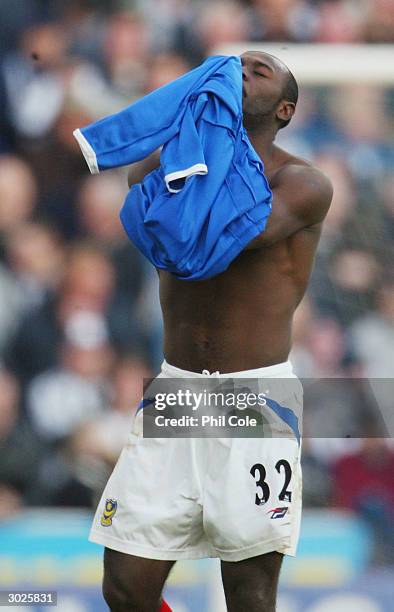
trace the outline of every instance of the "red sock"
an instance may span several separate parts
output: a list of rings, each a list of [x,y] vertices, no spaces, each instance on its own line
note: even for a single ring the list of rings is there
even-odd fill
[[[160,611],[158,612],[172,612],[172,610],[164,600],[162,600],[162,605],[161,603]]]

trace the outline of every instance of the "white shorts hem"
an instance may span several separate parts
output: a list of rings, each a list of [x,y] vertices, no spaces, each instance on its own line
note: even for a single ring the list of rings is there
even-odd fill
[[[245,548],[227,551],[211,548],[207,546],[200,546],[183,549],[173,550],[163,550],[141,546],[132,542],[126,542],[115,537],[101,533],[95,530],[91,530],[89,537],[89,541],[123,553],[156,560],[189,560],[207,558],[218,558],[223,561],[236,562],[271,552],[278,552],[290,556],[295,556],[296,552],[294,547],[288,545],[284,545],[283,538],[259,543]]]
[[[294,548],[288,544],[288,538],[281,538],[273,540],[261,542],[241,549],[237,549],[229,551],[217,550],[217,555],[221,560],[235,562],[244,560],[272,552],[277,552],[294,557],[296,553]]]
[[[205,558],[217,556],[213,550],[203,546],[174,550],[162,550],[154,548],[145,547],[128,541],[126,542],[115,537],[103,534],[97,531],[91,530],[89,537],[89,541],[99,544],[116,551],[145,558],[157,560],[179,560],[183,559],[188,560]]]

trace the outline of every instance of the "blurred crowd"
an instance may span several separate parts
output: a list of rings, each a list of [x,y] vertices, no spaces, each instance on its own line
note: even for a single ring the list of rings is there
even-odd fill
[[[220,44],[239,41],[346,42],[386,43],[394,40],[394,7],[391,0],[251,0],[242,2],[191,0],[50,0],[12,0],[0,2],[0,518],[25,505],[93,506],[126,439],[132,414],[142,394],[142,379],[157,372],[161,359],[161,326],[155,273],[126,238],[117,216],[127,189],[126,173],[118,170],[91,177],[72,134],[74,129],[120,108],[192,68]],[[362,84],[337,87],[302,87],[296,117],[279,135],[278,144],[313,161],[333,179],[334,200],[325,225],[310,288],[296,315],[292,359],[298,374],[305,378],[394,378],[394,278],[391,267],[394,220],[394,180],[390,173],[394,158],[392,113],[393,89]],[[369,414],[356,392],[344,414],[342,401],[321,406],[314,420],[329,422],[329,431],[310,426],[304,447],[305,505],[346,507],[362,515],[375,528],[383,561],[393,560],[394,450]],[[391,408],[391,388],[380,395],[376,389],[377,404]],[[322,430],[331,441],[322,445]]]

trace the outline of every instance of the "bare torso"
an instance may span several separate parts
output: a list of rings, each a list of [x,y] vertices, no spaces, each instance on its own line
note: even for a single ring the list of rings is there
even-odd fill
[[[225,272],[209,280],[191,282],[179,280],[169,273],[160,271],[160,298],[164,323],[164,356],[169,363],[183,369],[200,372],[204,369],[211,371],[231,372],[263,367],[286,361],[291,347],[291,331],[293,314],[303,296],[307,286],[320,233],[321,223],[300,229],[293,234],[268,246],[243,251]],[[271,167],[266,168],[267,177],[273,190],[282,169],[288,164],[304,166],[309,165],[277,148],[277,154]]]

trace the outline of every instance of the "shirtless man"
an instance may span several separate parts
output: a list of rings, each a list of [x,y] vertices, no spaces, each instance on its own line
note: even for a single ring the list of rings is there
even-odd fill
[[[231,612],[274,612],[282,554],[294,554],[298,536],[301,501],[300,475],[294,468],[300,465],[296,440],[288,448],[284,441],[259,439],[163,440],[148,440],[142,439],[127,446],[104,493],[96,518],[98,525],[106,501],[115,499],[119,523],[128,523],[128,528],[116,528],[114,515],[112,535],[96,526],[92,531],[92,539],[105,545],[104,596],[112,612],[138,612],[159,610],[162,588],[176,559],[219,556],[227,606]],[[224,273],[205,281],[186,282],[160,270],[160,296],[165,330],[163,376],[196,376],[210,372],[229,373],[236,376],[294,376],[287,360],[291,346],[291,331],[293,314],[306,289],[323,221],[332,199],[332,187],[327,177],[309,163],[286,152],[274,144],[276,133],[290,122],[296,108],[298,88],[294,77],[282,62],[269,54],[251,51],[242,54],[244,123],[251,143],[263,161],[273,195],[272,211],[264,232],[250,243]],[[275,502],[268,512],[262,513],[265,491],[275,497],[274,477],[284,479],[280,469],[284,462],[293,469],[286,493]],[[139,182],[158,162],[154,156],[133,166],[129,176],[130,185]],[[139,473],[144,472],[144,490],[139,498]],[[179,485],[182,480],[189,482],[187,490]],[[127,495],[128,478],[133,492]],[[197,486],[191,483],[196,473]]]

